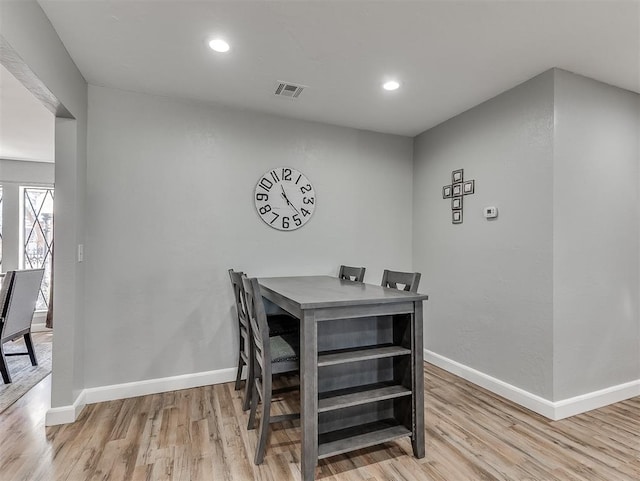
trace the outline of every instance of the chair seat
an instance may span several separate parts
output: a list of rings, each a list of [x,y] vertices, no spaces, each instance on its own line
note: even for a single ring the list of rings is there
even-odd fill
[[[299,321],[297,318],[284,314],[272,314],[267,316],[267,320],[269,327],[269,335],[274,336],[291,333],[299,333]]]
[[[278,362],[293,361],[299,359],[299,336],[292,334],[286,334],[284,335],[270,337],[271,357],[272,362]]]

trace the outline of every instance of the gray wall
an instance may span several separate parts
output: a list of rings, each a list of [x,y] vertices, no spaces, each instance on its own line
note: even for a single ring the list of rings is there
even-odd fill
[[[414,268],[422,273],[421,291],[429,293],[430,299],[425,305],[424,348],[547,399],[552,396],[553,340],[553,284],[552,280],[553,244],[553,73],[547,72],[422,134],[415,139],[414,194]],[[465,179],[475,179],[475,194],[464,197],[464,222],[458,226],[451,223],[450,199],[442,199],[442,186],[451,183],[451,171],[463,167]],[[499,217],[491,222],[484,219],[481,208],[489,205],[498,206]]]
[[[414,208],[414,266],[423,273],[423,290],[430,293],[425,328],[425,349],[551,401],[558,401],[640,379],[639,264],[639,208],[638,204],[640,108],[639,95],[556,69],[549,71],[420,135],[415,141]],[[464,198],[464,224],[451,225],[449,201],[441,199],[441,187],[447,183],[452,169],[465,168],[465,178],[476,178],[476,194]],[[482,206],[497,205],[500,217],[489,221],[482,218]]]
[[[640,346],[638,302],[639,291],[638,272],[639,253],[638,230],[639,201],[638,196],[640,95],[557,69],[555,76],[554,213],[554,400],[559,400],[631,381],[640,379]]]
[[[87,388],[234,367],[237,330],[231,309],[232,295],[227,270],[232,267],[257,276],[321,274],[336,275],[341,263],[367,266],[367,281],[378,283],[384,268],[411,269],[412,139],[331,126],[91,86],[89,90],[88,238],[85,259],[87,270],[87,313],[85,367]],[[291,166],[300,170],[314,183],[318,204],[313,218],[298,231],[282,232],[270,228],[256,214],[253,199],[254,186],[265,171],[278,166]]]
[[[56,119],[55,185],[56,191],[55,220],[55,283],[54,298],[56,338],[53,353],[52,407],[69,405],[75,400],[84,386],[82,347],[84,332],[84,265],[76,262],[76,245],[84,241],[84,198],[85,194],[87,87],[86,83],[39,5],[33,1],[0,2],[0,30],[2,37],[25,64],[75,119]]]

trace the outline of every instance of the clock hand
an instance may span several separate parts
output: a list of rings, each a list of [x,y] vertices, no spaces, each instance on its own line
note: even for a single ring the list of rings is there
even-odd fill
[[[287,204],[295,210],[295,208],[291,202],[289,200],[284,193],[280,196],[285,200]],[[297,210],[296,211],[297,213]]]
[[[299,212],[294,205],[290,202],[282,185],[281,186],[282,192],[282,196],[290,207],[299,215]]]

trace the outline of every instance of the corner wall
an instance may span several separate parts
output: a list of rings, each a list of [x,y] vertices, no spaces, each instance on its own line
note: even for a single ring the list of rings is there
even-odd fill
[[[423,273],[423,289],[431,295],[426,307],[425,350],[428,360],[555,420],[640,394],[640,324],[639,317],[640,213],[638,193],[640,182],[640,95],[554,68],[416,137],[414,175],[414,268]],[[449,201],[442,199],[441,187],[449,182],[451,170],[464,168],[465,179],[476,178],[475,194],[464,198],[464,224],[451,225]],[[498,219],[484,220],[482,206],[498,206]]]
[[[640,127],[640,95],[561,70],[555,70],[554,202],[554,400],[561,400],[640,379],[639,274],[639,200],[638,195],[640,151],[638,147]]]
[[[425,303],[424,339],[429,361],[435,357],[455,362],[510,385],[546,399],[552,398],[553,382],[553,282],[552,277],[553,247],[553,75],[550,70],[422,134],[414,140],[414,268],[422,273],[421,291],[429,293],[429,301]],[[464,168],[464,179],[475,179],[475,193],[464,197],[463,223],[454,226],[451,221],[451,199],[443,199],[441,187],[451,183],[451,171]],[[499,214],[497,219],[489,221],[483,218],[483,206],[497,206]]]

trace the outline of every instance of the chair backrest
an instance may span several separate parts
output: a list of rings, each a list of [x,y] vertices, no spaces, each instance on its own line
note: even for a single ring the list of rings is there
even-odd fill
[[[338,278],[350,280],[358,282],[363,282],[366,269],[365,267],[353,267],[349,266],[341,265],[339,271]]]
[[[13,279],[9,288],[7,300],[5,300],[4,317],[2,329],[1,341],[10,340],[21,334],[29,331],[36,305],[42,280],[44,273],[44,269],[13,270]],[[3,291],[6,280],[6,276],[3,282]]]
[[[250,278],[244,277],[242,278],[246,300],[247,314],[251,328],[251,332],[257,361],[260,365],[265,376],[270,376],[271,369],[271,357],[269,331],[266,314],[257,278]]]
[[[417,272],[413,273],[385,270],[384,269],[381,286],[412,292],[417,292],[421,274]],[[405,288],[401,289],[397,284],[403,284]]]
[[[237,318],[240,333],[240,337],[242,345],[240,347],[245,353],[249,353],[250,330],[249,321],[246,309],[244,288],[242,280],[243,272],[229,269],[229,274],[234,293]]]
[[[10,289],[12,285],[14,274],[15,271],[8,271],[2,279],[2,286],[0,290],[0,319],[4,319],[7,307],[8,307],[8,302]]]

